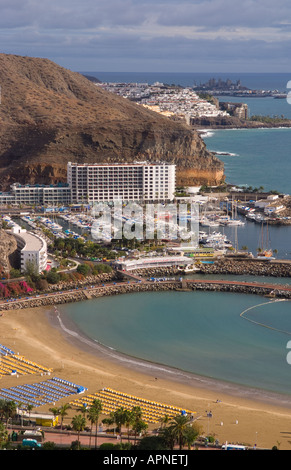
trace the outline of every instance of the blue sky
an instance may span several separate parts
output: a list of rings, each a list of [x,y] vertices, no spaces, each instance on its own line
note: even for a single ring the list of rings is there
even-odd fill
[[[291,0],[108,0],[0,0],[0,36],[1,52],[6,53],[48,58],[69,69],[78,71],[193,72],[289,72],[291,67]]]

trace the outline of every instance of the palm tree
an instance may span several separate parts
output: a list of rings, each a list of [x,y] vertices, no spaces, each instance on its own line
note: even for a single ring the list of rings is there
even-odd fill
[[[64,405],[60,407],[59,412],[59,413],[61,417],[61,430],[62,432],[63,424],[63,423],[65,416],[67,416],[68,413],[67,412],[68,409],[71,409],[71,406],[68,404],[64,404]]]
[[[0,399],[0,417],[1,421],[3,420],[5,412],[5,406],[6,400],[4,399]]]
[[[78,449],[80,449],[80,432],[84,430],[86,423],[86,418],[81,415],[75,415],[72,419],[72,424],[73,430],[77,432],[78,438]]]
[[[139,433],[143,430],[143,426],[140,424],[145,422],[142,421],[142,411],[140,407],[138,406],[134,406],[131,411],[132,419],[132,426],[135,433],[135,437],[134,441],[136,444],[136,439],[137,433]]]
[[[97,419],[95,409],[92,407],[90,407],[88,411],[87,417],[89,421],[91,424],[90,431],[90,435],[89,446],[91,447],[92,430],[94,423],[96,426],[96,436],[97,434]],[[96,447],[96,440],[95,442],[95,449]],[[97,440],[97,437],[96,438]]]
[[[126,418],[126,414],[128,410],[126,410],[122,407],[116,409],[113,414],[114,421],[116,424],[119,430],[120,434],[120,441],[122,444],[122,425],[125,424]]]
[[[91,406],[90,405],[89,411],[87,416],[91,423],[90,443],[91,445],[91,437],[93,424],[97,425],[96,426],[95,441],[95,449],[97,449],[97,443],[98,423],[99,419],[102,409],[102,402],[98,399],[94,399]]]
[[[167,425],[165,424],[168,424],[170,418],[169,417],[166,413],[163,417],[161,417],[159,421],[160,421],[161,425],[161,429]]]
[[[160,436],[161,436],[166,446],[166,449],[173,450],[174,450],[175,440],[176,442],[176,437],[174,431],[175,430],[171,427],[164,427],[160,432]]]
[[[3,423],[1,421],[0,424],[0,449],[5,445],[8,440],[8,432]]]
[[[31,412],[34,407],[32,404],[27,404],[26,408],[28,412],[29,416],[29,420],[30,422]]]
[[[129,429],[131,424],[132,424],[134,416],[130,410],[124,410],[124,423],[127,428],[128,440],[129,443],[129,433],[130,435]]]
[[[170,424],[170,428],[173,432],[177,440],[179,445],[179,449],[182,450],[185,438],[185,433],[187,429],[189,426],[190,418],[186,415],[177,415]]]
[[[138,434],[139,434],[146,431],[148,427],[148,424],[144,421],[141,419],[137,419],[139,420],[134,421],[132,427],[133,430],[135,434],[134,444],[136,444],[137,433]]]
[[[185,435],[185,440],[188,446],[188,450],[191,450],[191,447],[201,432],[201,430],[197,423],[193,423],[192,425],[188,426],[185,430],[184,437]]]
[[[52,414],[53,413],[55,419],[60,413],[60,409],[56,407],[52,407],[54,408],[49,408],[49,410]]]
[[[78,408],[77,411],[79,411],[83,414],[84,418],[87,411],[87,406],[88,405],[84,404]]]
[[[15,415],[17,407],[16,403],[13,401],[6,401],[5,399],[4,408],[4,415],[6,419],[6,422],[7,424],[10,417],[12,418]]]

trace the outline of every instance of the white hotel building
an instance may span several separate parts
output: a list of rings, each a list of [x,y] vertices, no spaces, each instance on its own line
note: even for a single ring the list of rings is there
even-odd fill
[[[88,203],[96,201],[142,201],[146,202],[161,201],[173,201],[176,183],[176,178],[175,165],[164,163],[152,163],[142,162],[118,164],[104,164],[100,163],[86,164],[73,163],[69,162],[67,168],[67,181],[71,190],[71,203]]]
[[[29,263],[35,266],[36,270],[40,273],[47,269],[47,244],[45,240],[37,234],[27,231],[16,224],[14,224],[11,229],[11,232],[14,236],[16,240],[17,244],[17,249],[20,256],[20,268],[22,273],[25,273],[27,267]]]

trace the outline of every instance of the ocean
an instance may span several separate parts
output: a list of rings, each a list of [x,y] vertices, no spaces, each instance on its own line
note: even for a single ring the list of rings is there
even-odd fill
[[[277,90],[280,92],[286,92],[287,83],[291,78],[291,73],[215,73],[179,73],[175,72],[171,73],[157,72],[113,72],[95,71],[93,72],[81,72],[81,73],[93,76],[103,82],[122,83],[146,83],[151,84],[158,82],[168,84],[174,84],[184,86],[188,86],[199,85],[205,83],[212,78],[225,80],[230,79],[233,83],[240,79],[242,85],[250,89],[257,90]]]
[[[291,128],[281,128],[277,129],[238,129],[216,130],[208,132],[208,137],[204,138],[208,150],[221,153],[225,152],[231,155],[223,155],[219,154],[218,158],[224,162],[225,173],[227,182],[234,185],[245,186],[252,186],[254,189],[263,186],[266,191],[275,190],[281,193],[291,194]]]
[[[152,292],[129,294],[102,298],[58,307],[60,312],[64,313],[88,336],[93,340],[107,346],[116,354],[120,352],[127,354],[137,363],[141,358],[151,363],[173,368],[198,375],[271,392],[291,395],[291,367],[287,362],[287,343],[291,339],[290,302],[274,302],[262,297],[253,295],[207,292]]]
[[[290,302],[271,302],[265,297],[225,293],[179,292],[157,293],[131,294],[102,298],[58,307],[91,339],[139,360],[144,359],[159,364],[232,383],[258,388],[265,391],[291,394],[291,366],[287,362],[287,343],[291,339]],[[291,194],[290,176],[291,172],[291,129],[259,129],[255,130],[212,130],[204,140],[209,150],[228,153],[232,155],[219,155],[225,166],[226,180],[234,184],[265,188]],[[188,86],[205,82],[211,78],[229,78],[234,81],[240,79],[242,84],[253,89],[286,91],[287,82],[291,79],[291,74],[192,74],[83,72],[109,82],[160,82]],[[276,100],[272,98],[250,98],[247,103],[251,114],[282,115],[291,119],[291,107],[286,100]],[[255,252],[260,243],[260,226],[248,221],[243,227],[225,229],[227,236],[233,241],[237,236],[239,247],[247,245],[249,250]],[[269,227],[271,247],[278,250],[278,258],[291,259],[291,227]],[[291,283],[290,279],[274,279],[273,282]]]

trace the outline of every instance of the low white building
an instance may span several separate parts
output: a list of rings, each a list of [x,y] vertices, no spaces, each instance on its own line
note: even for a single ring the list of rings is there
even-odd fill
[[[25,272],[29,264],[31,264],[35,266],[38,273],[43,272],[47,267],[47,244],[45,240],[37,234],[29,232],[16,225],[14,225],[11,230],[11,232],[16,239],[18,251],[20,255],[20,266],[21,272]]]
[[[184,267],[188,265],[192,264],[192,260],[187,257],[181,256],[163,256],[161,257],[154,257],[142,258],[131,260],[117,261],[117,265],[120,270],[129,271],[141,269],[147,269],[165,267],[180,267],[178,266]]]

